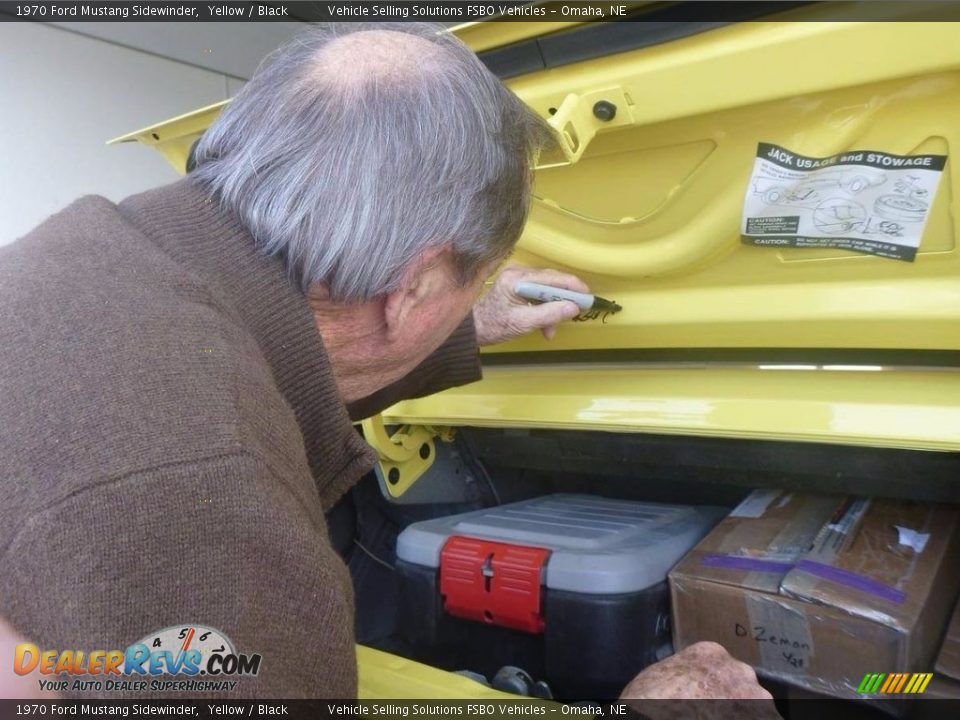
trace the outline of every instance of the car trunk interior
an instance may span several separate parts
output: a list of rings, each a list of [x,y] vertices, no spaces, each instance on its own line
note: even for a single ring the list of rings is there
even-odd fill
[[[404,624],[427,609],[408,606],[400,595],[396,550],[398,534],[411,523],[556,493],[580,493],[611,498],[680,505],[715,506],[730,510],[756,488],[777,488],[785,491],[896,498],[908,501],[955,502],[955,479],[960,473],[960,455],[952,453],[800,443],[637,434],[521,429],[459,428],[452,443],[437,443],[438,462],[420,482],[445,491],[433,491],[439,502],[430,501],[431,490],[411,503],[388,499],[374,473],[367,476],[329,515],[330,531],[338,549],[347,560],[355,585],[357,642],[451,671],[468,671],[490,678],[503,666],[518,666],[535,679],[543,678],[542,656],[537,653],[535,637],[523,632],[456,620],[481,627],[484,633],[461,645],[431,648],[415,647],[405,640]],[[763,682],[779,699],[806,697],[804,693],[767,677]],[[610,686],[580,686],[581,697],[611,698]],[[657,648],[657,660],[673,652],[671,646]],[[878,712],[867,703],[860,708],[866,718]],[[787,717],[803,717],[797,708]]]

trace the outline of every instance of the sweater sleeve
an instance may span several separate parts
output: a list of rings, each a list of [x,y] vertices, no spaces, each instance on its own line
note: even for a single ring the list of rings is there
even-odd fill
[[[0,611],[26,636],[43,649],[121,650],[166,628],[208,627],[218,630],[231,641],[237,654],[262,656],[257,675],[111,675],[93,679],[146,682],[145,689],[120,694],[105,689],[64,693],[80,697],[184,697],[355,698],[357,673],[353,633],[352,590],[348,572],[330,544],[323,514],[308,478],[282,477],[246,454],[169,465],[106,482],[65,497],[26,521],[7,552],[5,585],[19,589],[0,600]],[[197,691],[181,685],[163,693],[151,687],[151,681],[236,682],[235,688]],[[176,658],[182,641],[148,640],[150,651],[170,650]],[[205,670],[212,649],[206,649],[198,666]]]
[[[479,380],[482,376],[478,343],[472,314],[470,314],[442,345],[406,376],[366,398],[351,403],[348,407],[352,420],[359,420],[375,414],[401,400],[426,396],[448,388],[466,384]]]

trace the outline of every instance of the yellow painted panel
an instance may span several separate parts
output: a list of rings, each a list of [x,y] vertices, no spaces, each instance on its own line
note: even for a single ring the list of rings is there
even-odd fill
[[[486,352],[668,348],[785,348],[960,349],[960,253],[955,215],[960,197],[960,172],[951,152],[960,145],[960,24],[928,22],[741,22],[675,41],[513,78],[507,84],[544,118],[570,94],[592,97],[608,91],[621,101],[617,122],[597,133],[578,163],[537,172],[536,201],[514,259],[522,263],[558,267],[582,275],[596,292],[619,302],[625,310],[607,321],[564,324],[551,343],[534,334]],[[387,420],[408,423],[580,428],[798,440],[935,449],[960,449],[960,389],[955,372],[927,370],[852,373],[763,371],[747,368],[679,370],[584,365],[580,368],[535,366],[487,369],[484,382],[395,407]],[[949,156],[916,261],[908,263],[836,250],[780,249],[744,246],[739,243],[739,218],[758,141],[775,143],[809,156],[824,156],[851,149],[874,149],[899,154],[933,152]],[[154,146],[182,172],[189,145],[222,109],[222,103],[126,136]],[[553,24],[507,23],[456,29],[476,49],[491,48],[559,29]],[[805,17],[815,11],[799,10],[783,17]]]
[[[362,701],[383,699],[402,700],[424,699],[443,700],[473,699],[486,701],[503,700],[522,700],[519,696],[501,692],[466,677],[442,670],[362,645],[357,645],[358,676],[358,699]]]
[[[108,144],[127,142],[139,142],[155,148],[180,174],[185,173],[187,156],[193,143],[216,118],[229,101],[225,100],[127,134],[111,140]]]
[[[849,149],[877,149],[900,154],[929,151],[950,154],[960,140],[960,47],[955,41],[960,25],[948,23],[742,23],[665,44],[517,78],[510,86],[544,116],[570,93],[591,94],[608,87],[629,97],[632,122],[598,134],[577,164],[538,171],[536,201],[515,259],[523,264],[557,266],[582,275],[596,292],[621,303],[625,311],[604,325],[594,322],[565,328],[550,345],[534,335],[489,351],[657,347],[785,347],[960,348],[960,256],[954,211],[960,179],[957,163],[949,159],[915,263],[906,263],[839,250],[775,249],[740,245],[739,221],[758,141],[772,142],[810,156],[825,156]]]
[[[706,366],[682,369],[649,369],[626,366],[605,367],[571,366],[563,367],[487,368],[483,381],[424,398],[401,403],[383,413],[387,423],[444,423],[452,425],[578,429],[817,442],[937,450],[960,450],[960,370],[798,370]]]

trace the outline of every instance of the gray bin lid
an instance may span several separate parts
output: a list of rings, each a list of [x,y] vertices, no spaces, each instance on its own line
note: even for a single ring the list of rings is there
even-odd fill
[[[519,502],[411,524],[397,538],[397,557],[406,562],[431,568],[439,568],[441,551],[448,538],[455,535],[546,548],[552,551],[547,563],[545,583],[547,588],[589,594],[608,594],[640,591],[665,580],[667,573],[727,512],[723,507],[683,506],[610,499],[584,494],[553,494]]]

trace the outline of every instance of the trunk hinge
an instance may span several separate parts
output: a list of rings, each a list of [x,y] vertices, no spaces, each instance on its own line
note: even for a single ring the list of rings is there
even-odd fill
[[[453,442],[454,430],[448,427],[441,427],[410,425],[401,426],[392,435],[388,434],[381,414],[362,420],[361,424],[366,442],[376,449],[381,457],[379,463],[387,492],[393,497],[400,497],[432,466],[436,454],[434,441],[437,437],[446,442]]]

